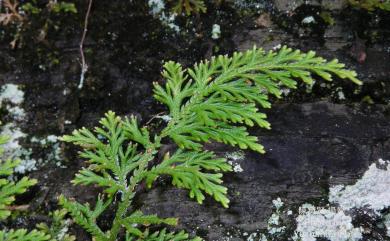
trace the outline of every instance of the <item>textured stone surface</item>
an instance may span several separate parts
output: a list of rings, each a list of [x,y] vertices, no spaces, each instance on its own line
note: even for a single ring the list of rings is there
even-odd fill
[[[138,196],[136,208],[166,216],[178,216],[181,220],[180,226],[210,240],[245,240],[243,233],[265,228],[272,211],[272,200],[281,197],[286,206],[296,212],[297,207],[306,202],[314,205],[327,203],[328,186],[353,184],[378,157],[389,158],[390,142],[388,107],[377,105],[370,106],[335,104],[328,102],[312,102],[325,96],[333,101],[339,101],[337,89],[341,86],[346,99],[340,101],[360,103],[364,97],[374,103],[388,103],[390,94],[389,75],[390,54],[387,18],[375,14],[365,15],[347,8],[341,11],[346,0],[275,0],[257,1],[251,11],[256,11],[256,16],[245,18],[241,14],[235,14],[229,1],[222,2],[222,8],[210,6],[207,13],[193,18],[193,25],[186,26],[189,22],[180,19],[184,34],[175,35],[164,30],[159,21],[146,14],[149,8],[132,6],[129,1],[94,1],[93,12],[86,42],[87,60],[90,67],[83,90],[77,89],[80,74],[78,46],[82,22],[76,22],[69,36],[59,35],[52,43],[59,47],[60,64],[45,70],[40,69],[41,60],[34,57],[41,51],[34,44],[30,50],[8,50],[8,41],[0,46],[0,83],[16,83],[24,85],[26,93],[24,105],[27,114],[23,130],[33,135],[64,134],[82,126],[93,127],[106,110],[113,110],[122,115],[136,114],[144,124],[154,115],[166,109],[152,100],[152,81],[164,82],[159,73],[163,62],[172,58],[186,66],[215,54],[250,49],[254,44],[267,50],[283,44],[306,51],[310,49],[329,59],[338,58],[350,68],[356,70],[365,84],[357,95],[345,87],[348,83],[335,80],[333,86],[319,87],[318,80],[313,93],[306,93],[303,87],[288,96],[286,102],[299,102],[295,104],[278,104],[268,113],[274,128],[270,131],[252,129],[267,149],[265,156],[247,151],[245,159],[238,162],[244,171],[225,175],[224,179],[228,188],[232,206],[226,210],[209,198],[202,206],[190,199],[187,192],[173,188],[168,183]],[[73,186],[70,182],[76,172],[85,165],[85,161],[75,157],[76,149],[69,145],[65,145],[69,153],[68,168],[64,169],[48,166],[30,174],[40,182],[20,203],[29,203],[31,210],[40,210],[44,215],[57,208],[57,197],[61,193],[79,200],[95,202],[98,190],[89,187]],[[357,35],[364,39],[362,45],[367,57],[364,63],[358,63],[351,50],[356,43]],[[360,220],[364,227],[375,228],[377,220],[362,212]],[[221,38],[217,41],[210,39],[211,27],[216,23],[221,25]],[[326,25],[320,15],[324,9],[328,9],[336,24]],[[236,149],[226,149],[226,145],[210,145],[208,147],[223,155]],[[102,219],[102,225],[105,229],[112,219],[113,212],[108,211]],[[74,225],[78,240],[91,240],[89,236]],[[20,227],[34,227],[37,222],[32,215],[31,223],[15,222]],[[303,24],[302,19],[313,17],[317,23]],[[370,235],[371,240],[379,241],[382,229],[377,236]],[[259,15],[270,14],[270,19],[259,19]],[[85,7],[81,7],[79,13],[83,20]],[[53,53],[52,49],[43,48],[44,54]],[[145,2],[130,1],[137,5]],[[59,32],[67,33],[62,27]],[[45,54],[40,57],[47,60]]]
[[[286,12],[293,11],[298,7],[304,4],[308,5],[321,6],[325,9],[332,10],[340,10],[346,6],[347,2],[347,0],[275,0],[274,3],[276,8],[280,11]]]
[[[165,188],[158,188],[140,197],[143,203],[144,211],[152,213],[156,212],[164,216],[180,216],[181,225],[191,230],[198,230],[198,234],[205,234],[208,240],[223,240],[235,231],[250,232],[266,227],[266,223],[272,211],[272,200],[280,197],[287,201],[286,206],[293,207],[311,200],[326,200],[329,180],[332,175],[332,184],[350,184],[356,181],[373,161],[380,157],[390,157],[390,149],[385,146],[389,145],[390,129],[388,123],[390,118],[384,115],[382,106],[363,107],[359,105],[349,106],[324,102],[315,103],[276,105],[269,114],[269,118],[272,125],[272,131],[253,130],[267,149],[265,156],[246,151],[246,158],[240,162],[244,172],[227,174],[225,178],[231,200],[231,205],[229,209],[224,209],[218,204],[210,200],[201,206],[189,198],[186,191],[179,191],[169,186]],[[224,146],[218,145],[211,148],[222,154],[227,151]]]

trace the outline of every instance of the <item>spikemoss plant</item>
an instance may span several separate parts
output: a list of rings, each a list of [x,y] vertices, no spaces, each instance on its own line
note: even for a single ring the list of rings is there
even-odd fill
[[[162,74],[166,81],[164,87],[154,82],[154,97],[169,108],[169,114],[163,117],[168,122],[160,133],[150,133],[147,127],[140,127],[135,117],[121,118],[110,110],[100,122],[100,126],[91,131],[85,128],[74,131],[72,135],[62,137],[64,141],[76,144],[82,148],[80,156],[88,160],[89,165],[78,173],[72,183],[78,185],[97,185],[105,191],[99,195],[93,207],[61,196],[60,204],[71,213],[74,221],[90,233],[96,241],[132,240],[190,240],[185,232],[169,233],[164,230],[155,232],[149,230],[149,225],[176,225],[178,220],[174,218],[161,218],[154,215],[146,215],[132,206],[132,202],[137,190],[143,181],[150,188],[159,176],[171,176],[173,186],[189,190],[190,197],[202,203],[207,193],[227,208],[229,204],[226,187],[222,185],[222,173],[233,170],[225,159],[218,157],[212,152],[203,150],[203,143],[213,141],[219,142],[264,154],[264,148],[258,141],[257,137],[250,135],[246,126],[256,126],[269,129],[271,125],[259,108],[270,108],[269,95],[281,98],[281,88],[296,88],[298,79],[309,85],[313,83],[312,73],[328,81],[332,81],[332,75],[361,84],[354,71],[344,69],[344,65],[335,60],[329,62],[312,52],[304,53],[284,47],[277,52],[272,51],[268,52],[255,48],[244,53],[235,53],[231,56],[220,56],[196,64],[191,68],[184,69],[180,64],[170,61],[165,64]],[[104,231],[96,222],[109,207],[115,209],[115,216],[109,229]],[[177,151],[167,152],[160,161],[158,153],[167,139],[172,140],[178,146]]]
[[[203,0],[176,0],[173,2],[172,11],[178,13],[178,14],[185,13],[186,15],[190,15],[193,13],[205,13],[206,11],[206,6]]]
[[[52,219],[51,225],[49,225],[45,223],[39,223],[37,226],[38,230],[50,235],[50,241],[75,241],[76,237],[73,235],[68,234],[68,229],[71,224],[72,219],[67,219],[66,216],[68,214],[67,210],[63,209],[59,209],[61,210],[56,210],[53,212],[49,213],[49,215]]]
[[[371,12],[377,9],[385,10],[386,11],[390,11],[390,0],[349,0],[349,2],[351,6],[361,8]]]
[[[34,179],[29,179],[28,177],[24,177],[20,180],[16,182],[10,181],[10,177],[14,172],[14,168],[19,165],[19,161],[9,159],[4,161],[0,159],[0,221],[8,218],[11,214],[12,205],[15,199],[15,195],[21,194],[25,193],[28,188],[36,184],[37,181]],[[49,240],[50,236],[42,232],[35,230],[29,232],[25,229],[12,229],[8,230],[0,230],[0,241],[40,241]],[[8,142],[8,138],[4,136],[0,136],[0,157],[4,156],[3,155],[3,149],[1,146]]]

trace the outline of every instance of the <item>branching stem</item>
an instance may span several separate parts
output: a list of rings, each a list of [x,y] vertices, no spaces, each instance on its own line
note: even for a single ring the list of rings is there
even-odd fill
[[[122,180],[122,185],[123,189],[122,192],[123,196],[119,204],[113,223],[108,240],[111,241],[115,241],[121,229],[123,221],[126,215],[127,211],[131,206],[131,202],[135,195],[135,189],[139,182],[144,179],[144,175],[140,175],[136,178],[133,176],[130,180],[128,187],[126,177],[121,178]],[[147,166],[149,162],[153,159],[154,156],[151,150],[150,152],[147,151],[142,162],[140,163],[138,172],[143,173]]]

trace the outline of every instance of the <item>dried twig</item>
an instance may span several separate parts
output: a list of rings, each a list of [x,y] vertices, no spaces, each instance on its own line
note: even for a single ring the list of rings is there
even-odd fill
[[[18,5],[19,5],[18,1],[4,0],[4,2],[3,3],[6,10],[6,13],[0,13],[0,24],[5,25],[3,26],[7,25],[12,22],[22,22],[26,19],[21,15],[19,14],[18,9]]]
[[[6,209],[10,211],[24,211],[29,210],[27,209],[31,206],[27,205],[14,205],[12,206],[7,206]]]
[[[163,111],[165,112],[161,112],[155,115],[149,120],[148,121],[146,124],[147,125],[149,125],[154,119],[159,118],[161,119],[165,116],[167,115],[162,115],[160,114],[164,114],[167,112]]]
[[[90,14],[92,4],[93,0],[89,0],[89,2],[87,12],[85,17],[84,26],[83,32],[79,47],[81,58],[81,70],[80,81],[78,87],[80,89],[82,88],[84,83],[85,75],[88,69],[88,66],[86,62],[83,47],[84,43],[88,29],[88,22]]]

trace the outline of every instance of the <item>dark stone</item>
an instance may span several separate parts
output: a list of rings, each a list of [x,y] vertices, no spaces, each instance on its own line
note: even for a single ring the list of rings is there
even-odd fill
[[[145,194],[141,195],[139,202],[143,204],[142,209],[148,213],[157,213],[163,217],[174,216],[180,218],[180,227],[189,230],[201,230],[207,240],[224,240],[223,237],[228,237],[227,231],[233,229],[249,233],[266,227],[268,219],[272,212],[272,200],[280,196],[289,208],[293,208],[307,201],[326,202],[330,176],[333,185],[354,183],[364,172],[370,164],[378,158],[390,158],[390,150],[377,145],[390,137],[389,117],[383,115],[383,106],[374,106],[370,107],[358,105],[350,106],[323,102],[300,104],[287,104],[275,106],[269,114],[269,119],[272,124],[272,131],[266,131],[258,129],[252,131],[257,135],[268,152],[264,155],[246,151],[246,158],[239,163],[245,171],[238,173],[230,173],[225,175],[225,184],[229,189],[231,204],[229,208],[225,209],[209,198],[204,205],[199,205],[188,197],[188,193],[168,186],[154,189]],[[221,155],[232,150],[223,145],[214,145],[213,149]],[[322,135],[325,130],[326,136]]]

